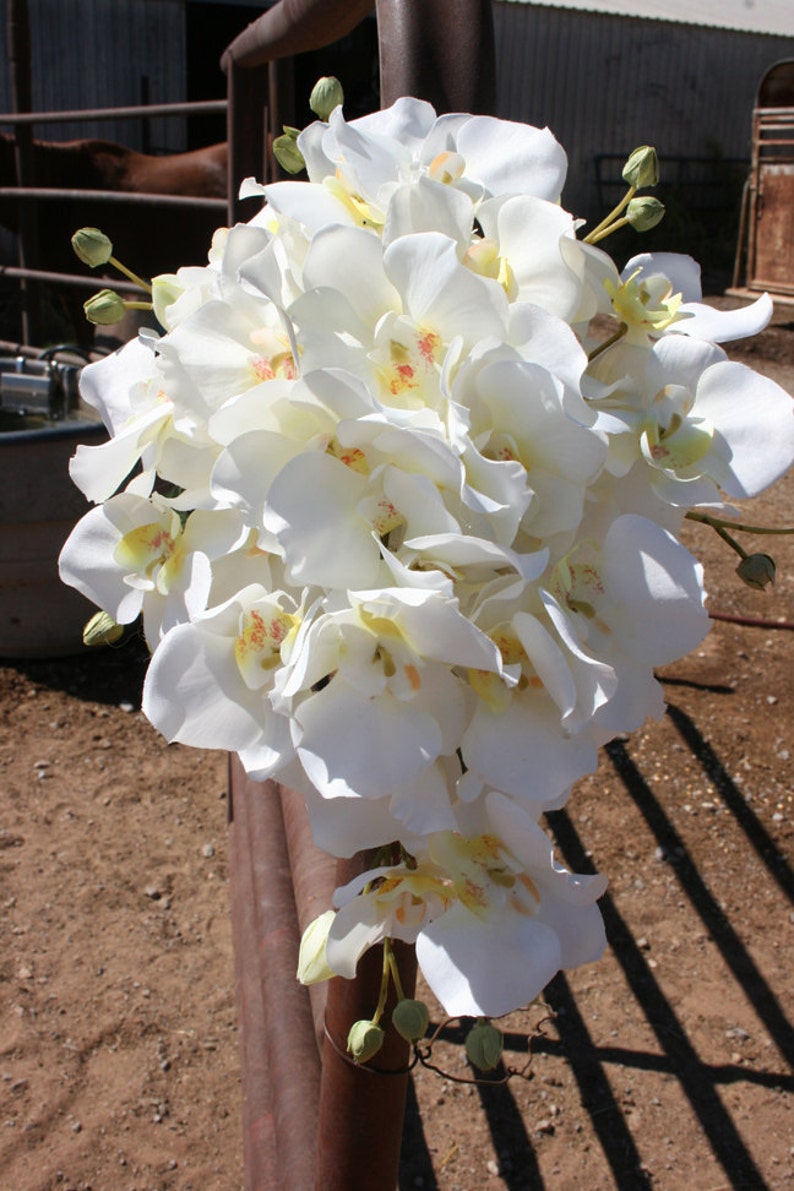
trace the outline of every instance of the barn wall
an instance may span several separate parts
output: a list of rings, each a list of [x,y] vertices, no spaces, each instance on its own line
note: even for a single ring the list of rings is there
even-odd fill
[[[28,0],[32,48],[33,110],[67,110],[140,104],[148,91],[147,103],[183,102],[187,92],[186,77],[184,0]],[[54,141],[90,136],[119,141],[141,150],[147,147],[145,132],[139,120],[37,126],[36,135]],[[184,119],[164,118],[150,122],[150,147],[178,151],[186,146]],[[11,107],[6,21],[0,26],[0,110],[7,112]]]
[[[499,115],[550,127],[568,151],[570,161],[569,182],[564,197],[566,205],[593,223],[598,222],[615,191],[603,187],[599,195],[596,178],[596,154],[625,155],[638,144],[653,143],[659,151],[664,173],[664,158],[749,158],[751,113],[760,78],[775,61],[794,56],[794,39],[565,10],[541,5],[495,1],[494,8],[497,42]],[[683,167],[671,164],[666,177],[677,176]]]

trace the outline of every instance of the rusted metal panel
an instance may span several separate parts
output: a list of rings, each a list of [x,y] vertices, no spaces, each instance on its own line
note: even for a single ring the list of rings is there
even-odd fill
[[[735,261],[733,285],[727,292],[735,296],[751,296],[760,291],[767,291],[778,301],[791,303],[794,293],[794,58],[775,62],[766,72],[760,82],[756,104],[752,112],[752,150],[750,170],[745,187]]]
[[[794,164],[768,164],[761,167],[759,177],[759,189],[756,205],[754,268],[749,282],[752,288],[794,295]]]

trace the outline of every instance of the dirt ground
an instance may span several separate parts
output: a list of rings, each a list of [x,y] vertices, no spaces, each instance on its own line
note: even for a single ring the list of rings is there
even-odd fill
[[[661,673],[669,708],[665,718],[604,749],[598,773],[579,784],[566,811],[551,817],[560,857],[580,872],[592,865],[611,879],[603,907],[611,947],[601,962],[556,979],[547,991],[548,1005],[505,1018],[508,1065],[524,1067],[531,1044],[530,1077],[491,1087],[461,1085],[419,1067],[411,1084],[400,1187],[469,1191],[492,1188],[665,1189],[794,1188],[794,983],[790,951],[794,927],[794,737],[794,539],[774,539],[779,578],[773,594],[752,592],[735,580],[729,551],[706,528],[692,525],[689,542],[706,563],[712,611],[767,620],[754,628],[719,620],[701,649]],[[4,1191],[177,1191],[233,1191],[242,1185],[241,1097],[229,909],[224,756],[165,745],[138,710],[145,657],[134,645],[66,661],[0,662],[0,1182]],[[782,309],[772,329],[734,353],[794,390],[794,309]],[[793,476],[748,509],[748,520],[794,524]],[[459,1030],[447,1027],[433,1057],[452,1076],[467,1075]]]

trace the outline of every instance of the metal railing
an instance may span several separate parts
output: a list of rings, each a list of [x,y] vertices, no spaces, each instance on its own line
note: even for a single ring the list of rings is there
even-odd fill
[[[38,257],[35,231],[31,226],[36,204],[68,200],[105,203],[109,206],[126,205],[217,211],[222,222],[230,213],[229,199],[153,193],[36,186],[35,168],[29,160],[23,172],[17,159],[17,185],[0,187],[0,199],[11,199],[22,205],[30,205],[29,218],[19,220],[20,262],[17,266],[0,266],[0,276],[20,279],[23,306],[22,339],[26,347],[37,340],[41,330],[36,291],[25,283],[43,283],[73,288],[96,289],[96,276],[42,269]],[[47,124],[228,114],[229,99],[218,100],[71,110],[0,113],[0,127],[29,130],[37,124]],[[127,281],[114,282],[114,287],[122,293],[135,292],[136,287]]]

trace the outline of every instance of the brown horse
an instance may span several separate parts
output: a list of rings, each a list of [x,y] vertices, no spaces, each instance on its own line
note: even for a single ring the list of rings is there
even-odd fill
[[[181,208],[159,208],[144,204],[104,204],[71,196],[58,200],[44,200],[38,203],[38,266],[49,271],[80,272],[70,248],[71,234],[80,226],[99,226],[112,239],[116,255],[141,275],[173,270],[178,264],[204,262],[214,228],[225,221],[224,212]],[[31,186],[71,191],[88,190],[225,198],[227,187],[227,145],[223,143],[176,155],[150,156],[109,141],[87,139],[59,143],[33,140]],[[15,186],[14,137],[0,133],[0,187]],[[0,199],[0,225],[14,232],[19,226],[19,205],[13,198]]]

